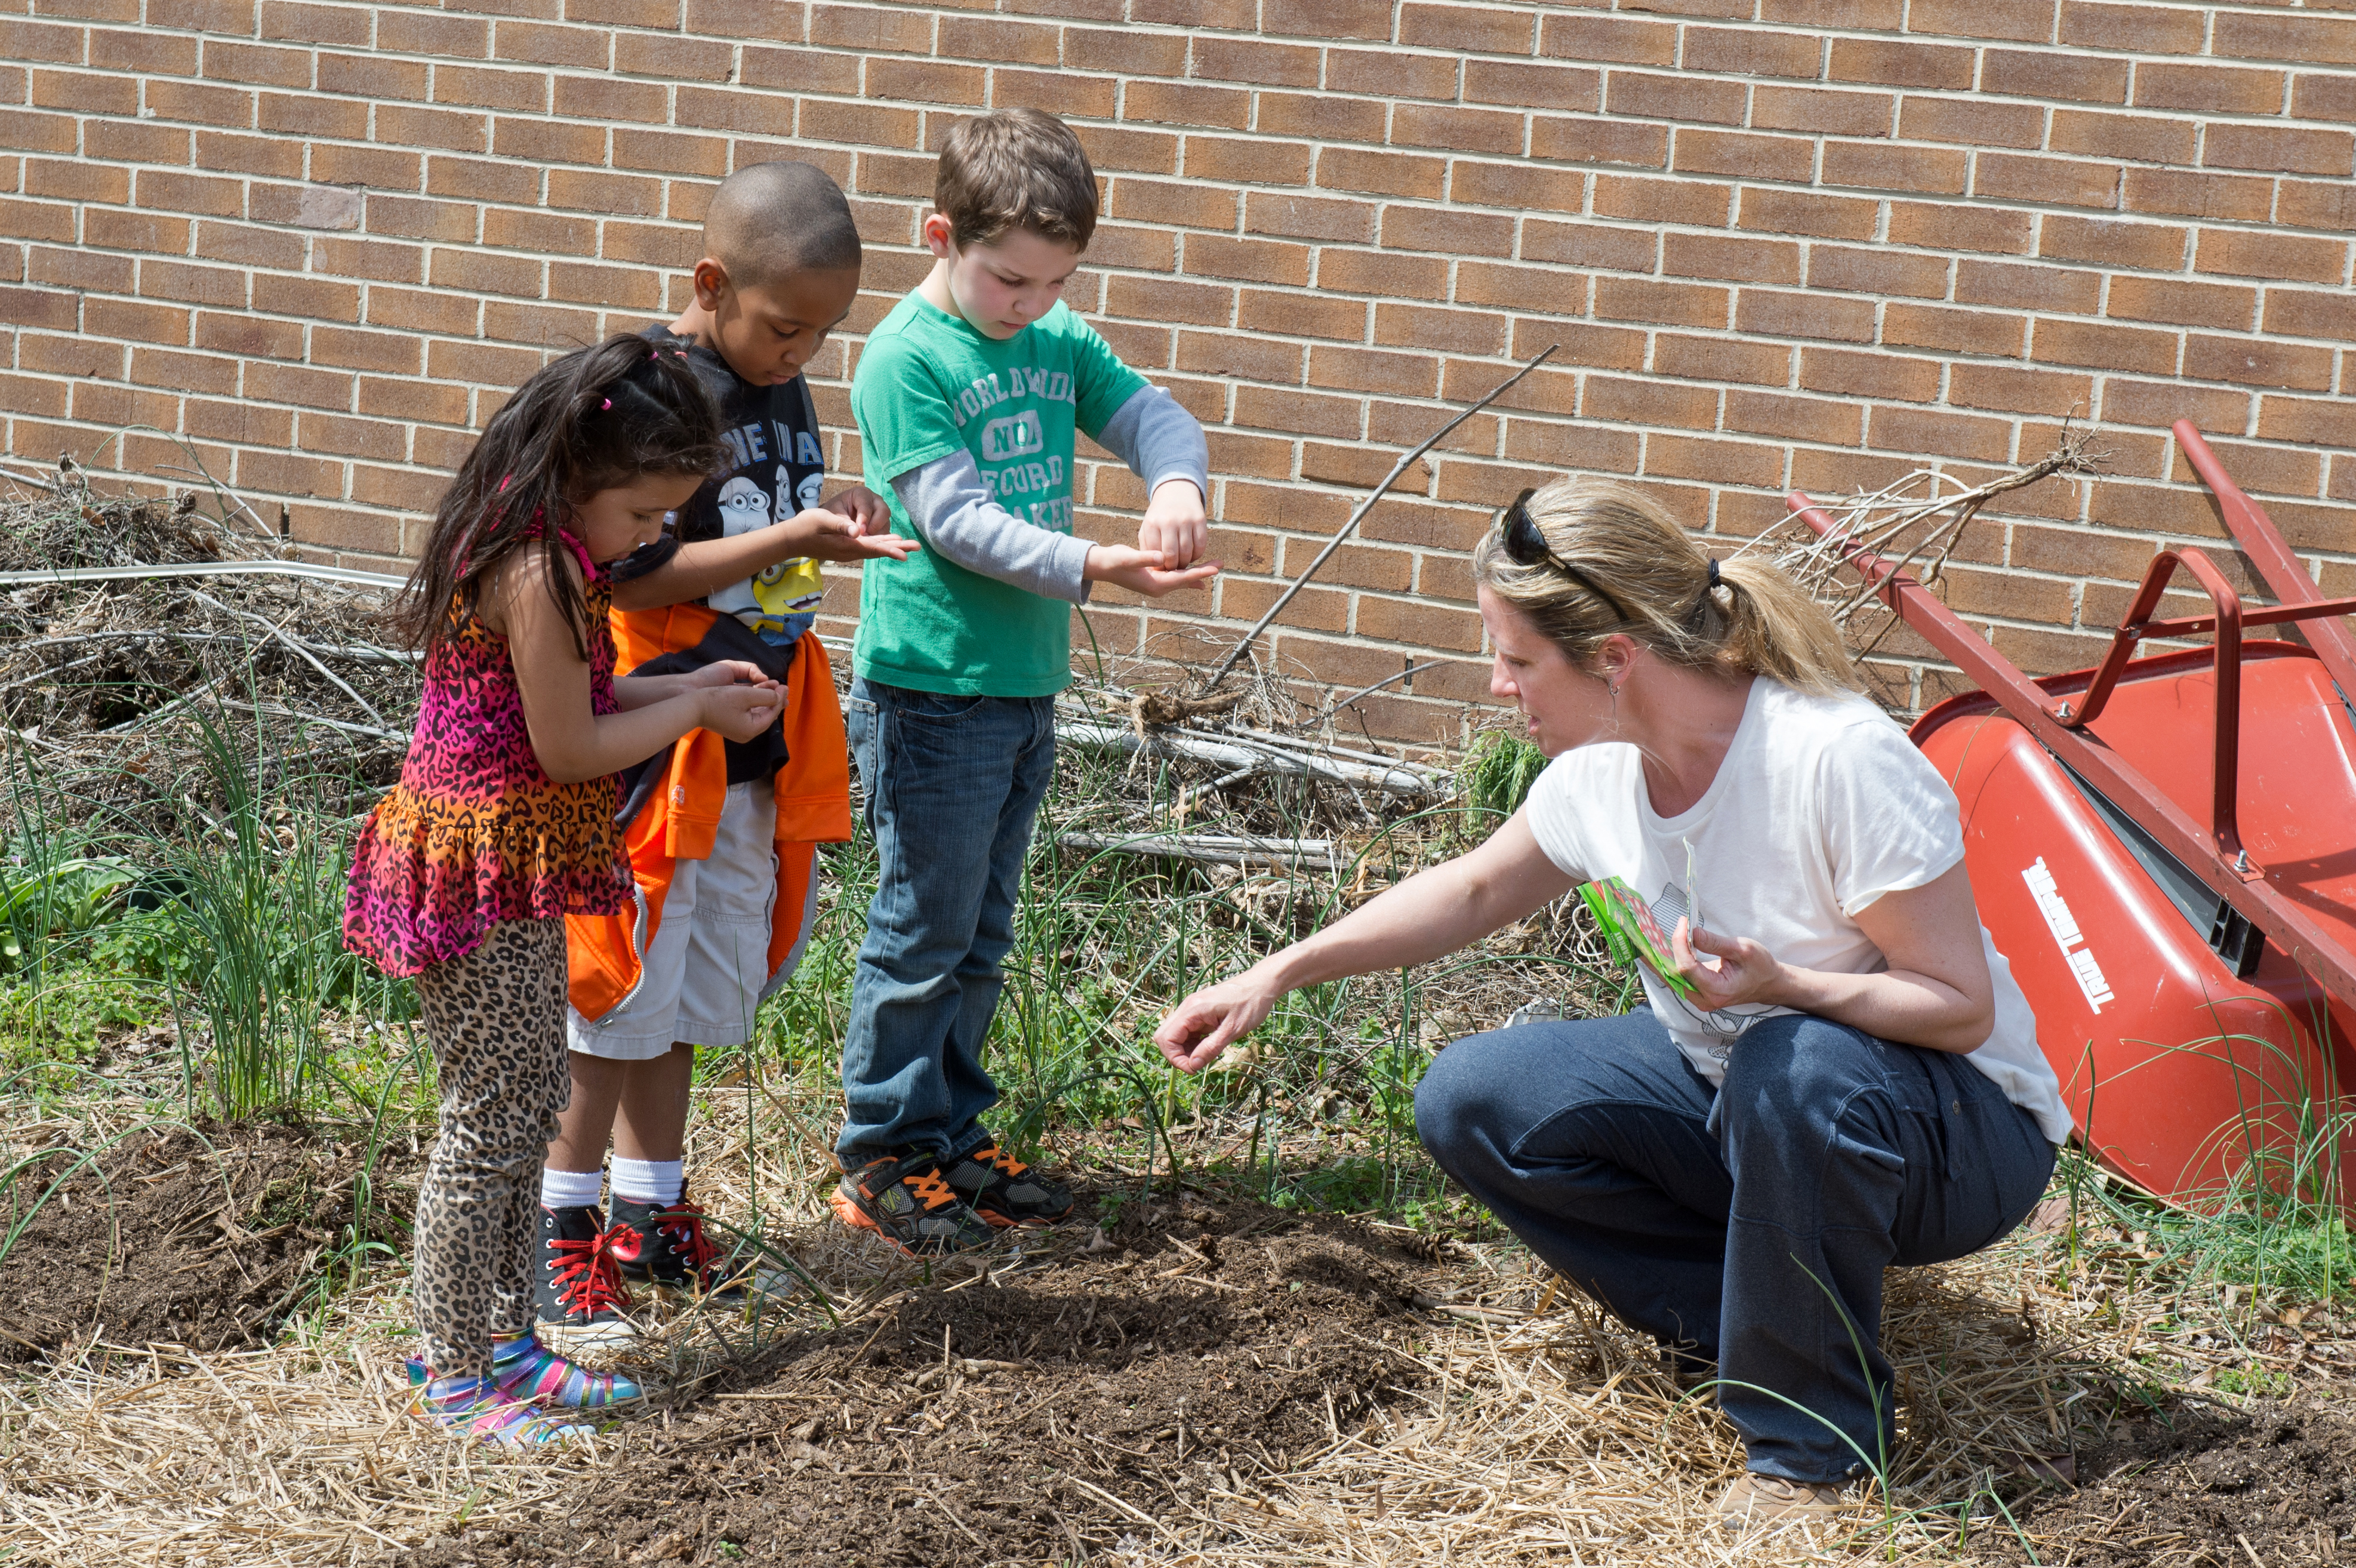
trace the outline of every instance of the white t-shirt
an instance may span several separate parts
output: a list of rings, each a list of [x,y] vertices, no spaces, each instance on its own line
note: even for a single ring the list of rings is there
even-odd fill
[[[1878,973],[1888,962],[1854,919],[1881,895],[1927,885],[1964,859],[1957,803],[1945,781],[1893,722],[1865,697],[1815,698],[1763,677],[1754,678],[1736,735],[1706,795],[1684,814],[1665,819],[1652,810],[1636,748],[1624,742],[1589,744],[1556,757],[1530,790],[1526,812],[1537,844],[1558,869],[1583,880],[1619,876],[1651,906],[1665,932],[1683,915],[1715,932],[1754,939],[1784,964],[1830,973]],[[1984,926],[1980,932],[1994,987],[1994,1031],[1967,1059],[2039,1123],[2049,1141],[2064,1142],[2072,1125],[2054,1074],[2036,1042],[2034,1015]],[[1752,1021],[1793,1009],[1753,1005],[1706,1013],[1639,965],[1650,1005],[1695,1068],[1714,1084],[1722,1083],[1727,1055]]]

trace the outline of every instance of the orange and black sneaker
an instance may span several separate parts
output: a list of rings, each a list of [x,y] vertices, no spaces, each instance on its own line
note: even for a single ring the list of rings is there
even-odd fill
[[[888,1155],[844,1171],[832,1201],[839,1217],[849,1225],[875,1232],[910,1256],[939,1255],[986,1244],[992,1237],[991,1228],[943,1180],[936,1156],[926,1150],[909,1150],[896,1156]]]
[[[949,1186],[988,1223],[996,1228],[1052,1225],[1068,1215],[1074,1204],[1071,1193],[991,1141],[948,1165],[945,1176]]]

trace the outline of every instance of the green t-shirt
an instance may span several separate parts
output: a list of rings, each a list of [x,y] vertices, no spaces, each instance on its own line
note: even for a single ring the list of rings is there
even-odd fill
[[[1068,535],[1072,526],[1071,484],[1076,427],[1094,437],[1145,381],[1121,363],[1095,331],[1061,304],[1010,339],[994,340],[911,293],[872,332],[859,359],[851,391],[868,487],[888,501],[894,532],[923,540],[891,486],[894,479],[961,449],[969,453],[1001,507],[1035,525]],[[902,561],[873,560],[864,565],[854,664],[859,675],[878,682],[940,693],[1018,697],[1049,696],[1069,683],[1070,605],[969,571],[925,548]]]

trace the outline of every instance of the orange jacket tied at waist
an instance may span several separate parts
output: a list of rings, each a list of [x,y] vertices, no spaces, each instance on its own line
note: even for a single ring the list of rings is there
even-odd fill
[[[627,1001],[640,982],[643,955],[653,942],[678,860],[710,858],[728,786],[724,741],[717,733],[699,728],[672,747],[666,779],[626,827],[625,840],[638,895],[637,907],[610,915],[572,915],[566,919],[570,1001],[584,1019],[597,1020]],[[815,865],[815,846],[851,838],[847,738],[828,658],[815,634],[805,634],[795,649],[782,719],[789,759],[774,779],[778,884],[768,950],[768,977],[774,977],[798,940]],[[719,613],[700,603],[612,614],[617,669],[629,671],[666,653],[692,649],[701,643]]]

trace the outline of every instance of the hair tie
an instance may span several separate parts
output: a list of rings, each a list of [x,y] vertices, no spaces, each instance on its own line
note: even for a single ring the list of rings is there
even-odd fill
[[[1721,578],[1719,560],[1715,558],[1710,558],[1708,562],[1708,586],[1713,591],[1721,586]]]
[[[601,411],[610,411],[613,405],[610,397],[601,400]],[[1715,579],[1715,565],[1713,561],[1713,581]]]

